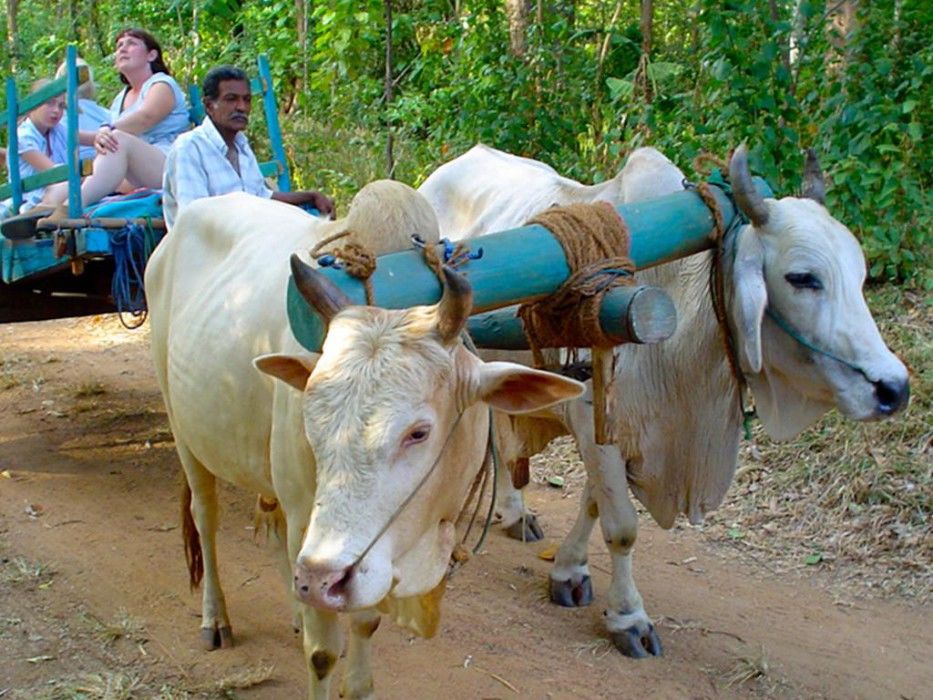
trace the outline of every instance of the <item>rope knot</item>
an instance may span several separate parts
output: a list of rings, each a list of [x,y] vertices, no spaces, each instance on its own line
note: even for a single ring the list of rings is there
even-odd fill
[[[326,238],[316,244],[309,252],[311,258],[316,258],[319,265],[323,267],[332,267],[336,269],[345,269],[348,274],[364,282],[367,305],[374,306],[374,294],[371,277],[377,266],[377,259],[375,254],[363,245],[355,241],[349,241],[341,247],[336,247],[328,251],[326,247],[335,241],[351,235],[352,230],[345,230]]]
[[[608,201],[590,204],[580,203],[551,208],[537,215],[527,224],[539,224],[548,229],[562,246],[570,274],[560,289],[546,299],[519,307],[519,311],[537,366],[544,363],[539,349],[547,347],[611,347],[614,343],[604,333],[599,322],[599,313],[603,296],[613,288],[634,283],[635,265],[629,257],[630,237],[627,226],[614,207]]]

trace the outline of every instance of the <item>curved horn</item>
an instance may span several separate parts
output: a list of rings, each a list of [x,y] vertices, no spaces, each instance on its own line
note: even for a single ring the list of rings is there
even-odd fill
[[[334,316],[344,308],[353,304],[349,297],[324,275],[301,260],[297,254],[292,254],[290,260],[291,271],[297,287],[305,301],[323,317],[325,324],[329,325]]]
[[[806,156],[804,170],[804,178],[802,194],[804,198],[809,198],[825,206],[825,184],[822,172],[814,149],[808,148],[806,152]]]
[[[752,180],[747,161],[747,148],[743,143],[735,151],[730,162],[729,171],[732,188],[739,208],[751,221],[757,228],[767,224],[769,213],[763,198],[756,190]]]
[[[455,341],[465,326],[472,310],[473,302],[473,295],[471,286],[464,276],[456,272],[448,266],[443,266],[444,288],[442,297],[437,306],[437,330],[444,345],[449,345]]]

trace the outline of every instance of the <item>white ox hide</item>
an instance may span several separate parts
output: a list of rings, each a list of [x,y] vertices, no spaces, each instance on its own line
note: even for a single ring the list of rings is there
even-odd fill
[[[577,522],[560,548],[550,575],[551,600],[565,606],[588,605],[593,596],[587,564],[587,541],[597,515],[614,563],[605,621],[612,640],[622,653],[635,657],[661,654],[661,645],[632,578],[631,556],[637,533],[637,516],[628,494],[628,486],[661,526],[669,529],[680,512],[696,523],[720,503],[734,475],[741,427],[737,385],[726,358],[708,290],[711,253],[703,253],[638,273],[638,281],[664,288],[678,310],[678,329],[667,342],[647,346],[625,345],[615,349],[614,416],[617,446],[595,444],[591,404],[583,400],[566,404],[541,417],[496,417],[507,463],[532,455],[562,430],[574,435],[589,476]],[[884,344],[861,293],[866,264],[855,237],[822,206],[823,185],[818,166],[808,160],[807,198],[760,199],[750,181],[744,148],[739,148],[729,169],[740,205],[752,221],[728,241],[736,256],[726,255],[725,286],[731,331],[764,428],[774,439],[790,439],[832,407],[857,420],[883,419],[906,405],[908,393],[907,369]],[[651,147],[635,150],[614,180],[588,187],[563,177],[548,166],[480,145],[438,169],[419,189],[436,209],[442,234],[456,240],[520,226],[533,215],[552,205],[605,200],[617,204],[653,198],[683,190],[684,174],[665,157]],[[506,482],[501,507],[509,520],[522,516],[521,498]],[[804,346],[778,327],[771,314],[780,316],[819,352]]]
[[[321,274],[292,256],[292,270],[304,298],[329,322],[321,353],[310,353],[291,334],[285,309],[290,254],[304,255],[317,241],[341,226],[309,217],[301,209],[243,194],[204,199],[185,210],[147,264],[146,285],[151,320],[152,356],[189,490],[190,505],[183,516],[192,583],[204,576],[202,637],[211,648],[233,642],[217,569],[215,538],[218,507],[214,481],[220,477],[261,496],[260,503],[277,504],[284,554],[283,569],[299,601],[310,698],[328,698],[332,670],[343,649],[337,613],[352,613],[342,689],[344,698],[371,697],[370,639],[381,619],[377,607],[420,634],[433,634],[442,583],[456,538],[454,525],[469,487],[482,465],[491,406],[506,412],[536,410],[581,394],[579,383],[510,363],[485,363],[465,349],[458,338],[472,304],[470,286],[459,275],[447,271],[444,297],[437,305],[392,311],[349,305],[345,296]],[[397,183],[375,183],[356,196],[346,227],[359,242],[382,254],[406,246],[412,232],[436,241],[438,230],[431,208],[411,188]]]

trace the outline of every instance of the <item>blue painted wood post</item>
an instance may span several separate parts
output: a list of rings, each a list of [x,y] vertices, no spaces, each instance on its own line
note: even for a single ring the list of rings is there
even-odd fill
[[[291,191],[290,178],[281,130],[278,117],[278,110],[273,89],[273,84],[268,59],[265,54],[261,54],[258,59],[258,65],[259,77],[263,87],[263,103],[271,149],[274,156],[280,163],[280,169],[278,177],[278,186],[280,191],[285,192]]]
[[[8,139],[8,160],[10,180],[12,187],[12,214],[19,214],[23,194],[19,166],[17,123],[19,111],[15,80],[11,77],[6,82],[7,123]]]
[[[547,229],[539,225],[530,225],[466,241],[474,252],[481,248],[485,252],[481,259],[471,260],[462,268],[473,288],[475,314],[548,296],[561,286],[570,273],[561,245]],[[683,191],[645,202],[620,205],[617,210],[627,224],[631,235],[630,256],[639,270],[709,249],[714,245],[710,237],[714,224],[711,212],[695,192]],[[405,308],[413,305],[434,303],[440,298],[441,286],[433,272],[424,264],[421,250],[410,250],[379,257],[376,270],[370,280],[376,304],[384,308]],[[287,291],[287,309],[292,331],[303,346],[313,351],[319,350],[324,330],[316,314],[311,311],[290,279]],[[338,269],[324,268],[323,272],[355,303],[366,304],[364,283]],[[712,191],[727,227],[736,214],[730,199],[716,187]],[[755,177],[756,188],[765,197],[773,197],[772,191],[765,181]]]
[[[77,50],[74,45],[69,45],[66,50],[66,71],[67,81],[66,92],[67,128],[68,204],[69,217],[76,218],[80,216],[83,210],[81,198],[81,183],[79,163],[79,134],[78,97]]]

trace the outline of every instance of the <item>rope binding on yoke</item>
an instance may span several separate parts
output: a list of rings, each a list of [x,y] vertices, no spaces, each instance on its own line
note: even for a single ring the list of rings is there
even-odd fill
[[[720,336],[730,369],[737,386],[738,406],[742,420],[744,438],[749,441],[752,437],[751,424],[756,414],[754,409],[747,409],[745,399],[747,384],[739,362],[735,341],[729,325],[725,294],[725,270],[724,266],[727,238],[731,238],[734,247],[738,229],[750,223],[735,201],[730,183],[723,175],[725,164],[714,156],[706,155],[697,158],[694,162],[695,166],[700,163],[701,159],[710,160],[719,166],[711,172],[708,180],[695,183],[684,181],[685,189],[696,192],[710,211],[714,222],[714,227],[710,237],[714,243],[713,256],[709,274],[709,290]],[[714,187],[723,192],[732,204],[735,214],[727,226],[713,191]]]
[[[564,284],[548,298],[521,306],[518,313],[523,323],[536,366],[544,366],[541,347],[610,347],[615,344],[603,331],[599,321],[599,313],[603,296],[615,287],[634,284],[635,265],[629,257],[630,237],[627,226],[615,208],[608,201],[590,204],[579,203],[549,208],[526,223],[537,224],[548,229],[563,248],[570,274]]]
[[[347,273],[363,282],[366,296],[367,304],[371,306],[375,304],[371,277],[377,266],[375,254],[360,243],[349,241],[341,247],[331,249],[328,253],[326,246],[353,233],[351,230],[345,230],[319,241],[310,251],[310,257],[315,258],[321,267],[332,267],[336,269],[345,269]]]

